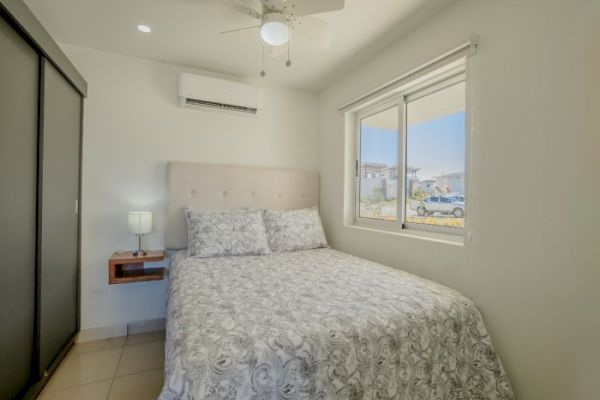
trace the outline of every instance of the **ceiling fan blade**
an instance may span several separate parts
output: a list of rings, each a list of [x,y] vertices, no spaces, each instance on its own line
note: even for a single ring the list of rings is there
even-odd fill
[[[330,46],[332,42],[332,28],[328,23],[320,19],[312,17],[303,17],[298,19],[298,22],[294,29],[294,34],[322,48],[325,48]]]
[[[238,11],[251,16],[252,17],[258,19],[262,19],[263,6],[261,0],[229,0],[225,2],[232,8]]]
[[[323,13],[338,10],[344,8],[345,2],[344,0],[289,0],[288,2],[290,5],[290,14],[297,17],[302,16]]]
[[[256,29],[260,28],[260,25],[256,25],[254,26],[246,27],[234,29],[223,31],[219,32],[219,34],[226,34],[235,32],[240,31],[248,30],[252,29]]]

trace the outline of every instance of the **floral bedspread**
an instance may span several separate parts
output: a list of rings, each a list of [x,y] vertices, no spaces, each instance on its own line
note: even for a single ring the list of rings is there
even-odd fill
[[[259,256],[235,256],[204,259],[187,258],[185,251],[175,254],[171,267],[167,319],[165,383],[159,399],[251,399],[255,400],[328,399],[465,399],[514,399],[512,389],[475,304],[456,291],[405,272],[329,249],[318,249]]]

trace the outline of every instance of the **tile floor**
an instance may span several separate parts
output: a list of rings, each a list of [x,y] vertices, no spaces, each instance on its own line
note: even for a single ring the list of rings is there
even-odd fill
[[[163,382],[164,342],[164,331],[153,332],[130,336],[76,344],[71,349],[38,398],[38,400],[116,400],[124,399],[131,400],[156,400],[161,390]]]

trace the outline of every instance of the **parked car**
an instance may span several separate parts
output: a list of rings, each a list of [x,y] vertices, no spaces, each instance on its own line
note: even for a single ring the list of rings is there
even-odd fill
[[[465,213],[465,203],[452,196],[432,196],[427,198],[421,203],[417,209],[417,214],[420,216],[432,215],[436,212],[446,215],[452,215],[457,218],[463,218]]]

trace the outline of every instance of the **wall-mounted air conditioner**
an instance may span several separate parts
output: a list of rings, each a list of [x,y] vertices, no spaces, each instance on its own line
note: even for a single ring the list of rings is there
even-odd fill
[[[180,105],[183,107],[214,111],[224,111],[230,113],[252,115],[256,115],[261,112],[263,105],[263,89],[251,85],[220,79],[187,73],[181,73],[179,79],[179,89]]]

